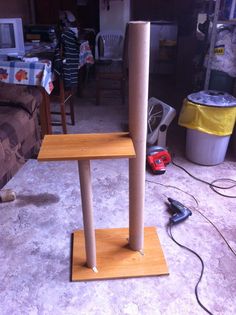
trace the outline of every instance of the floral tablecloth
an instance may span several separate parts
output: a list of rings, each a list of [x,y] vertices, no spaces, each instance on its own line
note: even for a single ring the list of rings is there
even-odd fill
[[[94,58],[91,51],[88,40],[83,42],[81,42],[80,47],[80,63],[79,68],[80,68],[86,64],[94,64]]]
[[[19,84],[28,85],[39,85],[43,87],[49,95],[53,89],[52,63],[48,60],[41,60],[38,62],[34,62],[12,61],[0,61],[0,81],[7,83]],[[87,64],[93,64],[94,60],[88,41],[80,43],[80,62],[79,68]]]
[[[49,95],[53,89],[52,76],[52,72],[51,61],[47,61],[33,62],[11,61],[0,61],[0,81],[7,83],[19,84],[28,85],[39,85],[45,88],[45,89]]]

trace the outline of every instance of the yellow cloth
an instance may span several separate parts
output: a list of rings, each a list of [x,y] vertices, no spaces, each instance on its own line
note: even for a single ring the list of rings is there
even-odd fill
[[[191,102],[185,99],[180,113],[178,123],[182,126],[204,132],[210,134],[221,136],[224,136],[232,134],[236,119],[236,107],[216,107],[200,105]]]

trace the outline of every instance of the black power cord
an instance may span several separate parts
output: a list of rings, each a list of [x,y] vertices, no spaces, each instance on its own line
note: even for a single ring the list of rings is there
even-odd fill
[[[175,162],[173,159],[173,155],[172,158],[172,164],[177,167],[181,169],[188,174],[188,175],[196,180],[206,184],[216,193],[224,197],[231,198],[236,198],[236,196],[232,195],[226,195],[216,190],[217,189],[225,189],[223,190],[230,189],[236,187],[236,181],[232,179],[226,178],[220,178],[215,180],[211,182],[208,182],[193,175],[183,167]],[[232,183],[232,185],[224,187],[225,186],[219,186],[214,184],[217,182],[219,182],[220,181],[228,182]]]
[[[231,247],[229,243],[224,236],[217,226],[206,216],[198,209],[196,208],[193,209],[198,212],[206,221],[212,225],[224,241],[228,247],[234,255],[235,257],[236,255],[236,251]],[[199,204],[195,196],[185,191],[178,187],[172,185],[168,185],[160,183],[155,182],[155,181],[145,179],[147,180],[145,181],[156,185],[164,186],[163,187],[175,189],[181,191],[181,192],[186,194],[192,198],[195,202],[198,208],[199,206]],[[164,195],[167,197],[165,194]]]
[[[198,281],[195,287],[195,294],[197,301],[202,308],[209,314],[213,315],[201,302],[198,295],[198,287],[200,283],[203,276],[204,270],[204,263],[202,259],[199,254],[194,251],[186,246],[181,244],[178,241],[177,242],[173,236],[172,232],[172,228],[173,224],[171,222],[167,227],[167,232],[170,238],[179,246],[191,252],[192,253],[197,256],[201,263],[201,267],[202,267],[200,276],[199,277]],[[236,257],[236,253],[230,245],[224,236],[215,224],[209,219],[198,209],[194,208],[199,214],[213,226],[222,238],[228,247],[234,255]],[[156,181],[148,180],[146,179],[147,182],[157,185],[178,190],[190,196],[195,202],[198,208],[200,206],[199,205],[198,201],[195,196],[183,190],[178,187],[172,185],[168,185],[160,183],[154,182]]]
[[[186,250],[192,253],[193,254],[200,260],[201,264],[201,272],[198,280],[196,285],[195,286],[195,295],[198,303],[208,314],[213,315],[213,313],[208,310],[203,304],[200,300],[198,293],[198,287],[202,279],[204,271],[204,262],[200,255],[196,252],[190,248],[178,242],[174,237],[172,233],[172,228],[173,224],[171,222],[167,227],[167,231],[169,236],[177,245]]]

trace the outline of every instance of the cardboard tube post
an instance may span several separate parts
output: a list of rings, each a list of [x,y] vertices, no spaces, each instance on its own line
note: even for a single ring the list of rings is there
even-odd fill
[[[78,162],[79,164],[80,187],[81,191],[82,208],[83,216],[84,231],[85,243],[86,259],[87,267],[91,268],[96,271],[96,243],[94,226],[93,219],[92,191],[91,182],[90,160],[82,160]]]
[[[129,129],[136,153],[136,159],[130,159],[129,166],[129,245],[132,250],[143,251],[144,241],[144,210],[145,188],[145,176],[146,154],[147,119],[148,94],[149,76],[149,64],[150,42],[150,22],[135,21],[137,22],[129,22],[129,108]]]

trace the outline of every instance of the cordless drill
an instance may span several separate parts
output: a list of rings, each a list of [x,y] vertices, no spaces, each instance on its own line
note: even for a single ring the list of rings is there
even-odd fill
[[[178,201],[171,198],[168,198],[168,200],[170,203],[170,208],[173,212],[174,213],[170,219],[170,223],[175,224],[179,223],[183,221],[189,217],[193,213],[189,209],[179,202]]]

